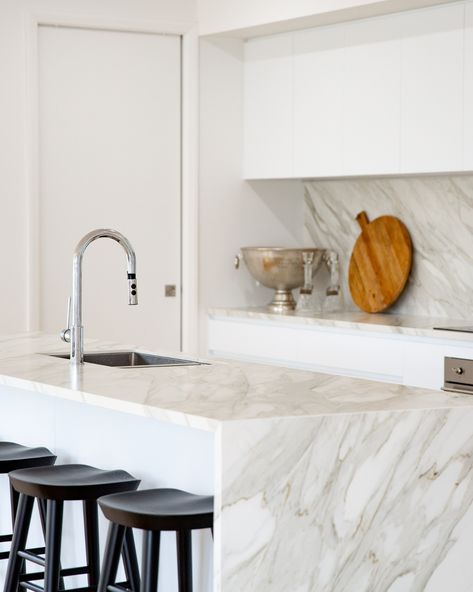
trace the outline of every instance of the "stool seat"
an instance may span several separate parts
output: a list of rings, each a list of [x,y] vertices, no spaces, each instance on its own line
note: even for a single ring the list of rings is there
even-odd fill
[[[0,441],[0,474],[5,474],[15,470],[48,465],[53,465],[57,457],[51,451],[44,447],[27,447],[16,443]]]
[[[18,493],[37,498],[60,501],[81,500],[95,500],[99,497],[112,493],[127,491],[137,488],[140,482],[124,470],[102,470],[91,466],[78,464],[69,464],[18,470],[9,473],[11,485]]]
[[[113,494],[99,499],[99,504],[105,516],[113,523],[128,527],[151,531],[180,530],[188,530],[212,528],[213,524],[213,497],[192,494],[181,490],[173,489],[153,489]]]

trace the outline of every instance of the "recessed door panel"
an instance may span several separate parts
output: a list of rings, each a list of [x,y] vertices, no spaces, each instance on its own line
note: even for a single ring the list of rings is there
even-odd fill
[[[102,239],[90,245],[84,257],[83,312],[86,336],[157,348],[180,350],[180,269],[181,247],[180,212],[181,206],[180,163],[181,90],[180,37],[172,36],[42,26],[39,30],[39,149],[40,171],[39,203],[40,249],[40,323],[43,330],[55,333],[64,327],[67,299],[70,293],[73,249],[80,238],[93,228],[116,228],[131,241],[137,254],[139,306],[127,306],[126,257],[119,245],[108,239]],[[175,296],[165,296],[165,285],[176,286]]]

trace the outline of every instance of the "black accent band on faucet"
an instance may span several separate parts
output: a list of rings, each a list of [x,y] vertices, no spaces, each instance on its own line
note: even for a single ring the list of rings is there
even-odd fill
[[[134,273],[128,273],[127,276],[128,274],[128,279],[131,280],[135,280],[136,278],[136,274]]]

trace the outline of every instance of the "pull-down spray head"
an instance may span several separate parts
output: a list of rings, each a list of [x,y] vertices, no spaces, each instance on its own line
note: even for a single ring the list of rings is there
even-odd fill
[[[128,286],[129,290],[128,297],[128,305],[137,305],[138,301],[137,282],[135,273],[128,273]]]

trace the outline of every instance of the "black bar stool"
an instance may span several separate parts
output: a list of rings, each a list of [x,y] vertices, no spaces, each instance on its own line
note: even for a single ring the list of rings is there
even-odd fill
[[[19,469],[53,465],[56,461],[56,457],[49,449],[42,447],[27,447],[16,443],[0,441],[0,474],[7,474],[11,471]],[[10,486],[10,492],[11,512],[12,526],[14,526],[18,505],[19,494]],[[45,504],[41,502],[38,505],[43,532],[45,532]],[[11,534],[0,535],[0,543],[12,542],[13,535]],[[8,559],[10,554],[9,550],[0,552],[0,560]],[[44,547],[30,550],[39,553],[44,553]]]
[[[157,592],[160,540],[161,531],[175,531],[177,547],[179,592],[192,592],[192,548],[191,531],[198,529],[213,529],[213,497],[196,495],[176,489],[154,489],[106,496],[99,500],[99,504],[104,514],[111,522],[109,529],[98,592],[123,592],[124,588],[116,583],[117,568],[126,528],[136,528],[144,531],[141,575],[142,581],[140,592]]]
[[[75,589],[84,592],[95,592],[98,583],[100,567],[97,500],[101,496],[111,493],[133,491],[138,487],[139,481],[126,472],[119,470],[107,471],[84,465],[73,464],[17,470],[9,474],[11,485],[16,492],[20,494],[11,550],[5,581],[4,592],[16,592],[21,588],[37,592],[58,592],[61,577],[86,574],[89,586]],[[61,569],[60,560],[64,501],[83,501],[86,555],[86,566]],[[46,514],[45,557],[41,556],[25,549],[29,529],[34,499],[47,500]],[[128,585],[131,590],[139,590],[139,574],[133,536],[131,529],[126,529],[123,556]],[[25,559],[45,568],[43,572],[23,573],[22,564]],[[44,589],[33,582],[44,579]]]

